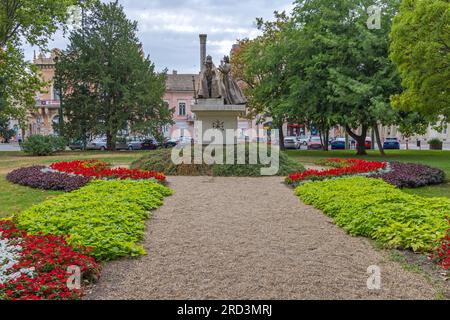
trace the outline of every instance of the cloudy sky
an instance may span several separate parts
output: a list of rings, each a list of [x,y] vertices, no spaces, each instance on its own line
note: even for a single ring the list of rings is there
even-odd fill
[[[199,33],[208,33],[207,51],[217,65],[224,54],[229,54],[232,45],[238,39],[246,37],[254,38],[258,33],[255,26],[255,17],[261,17],[269,19],[273,16],[273,11],[291,10],[293,0],[143,0],[118,0],[123,5],[129,19],[138,21],[139,29],[139,36],[146,52],[159,70],[167,68],[171,71],[176,70],[180,73],[194,73],[199,71]],[[49,47],[65,48],[67,43],[62,34],[58,32],[50,43]],[[25,52],[28,59],[32,58],[34,48],[26,47]]]

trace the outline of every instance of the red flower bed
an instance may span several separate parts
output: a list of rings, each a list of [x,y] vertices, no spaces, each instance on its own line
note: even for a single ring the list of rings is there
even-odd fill
[[[329,159],[325,160],[326,164],[334,166],[335,168],[320,170],[312,169],[306,170],[303,172],[290,174],[286,179],[287,184],[295,185],[306,180],[322,180],[335,177],[359,174],[374,172],[381,170],[386,168],[387,163],[383,162],[372,161],[368,161],[357,159]]]
[[[99,179],[103,178],[116,179],[155,179],[162,183],[167,179],[163,173],[156,171],[150,171],[134,169],[120,168],[110,168],[108,163],[96,160],[82,161],[79,160],[75,161],[54,163],[49,166],[53,169],[57,171],[90,177]]]
[[[74,266],[80,268],[82,279],[95,279],[99,276],[100,268],[93,258],[86,256],[91,250],[86,247],[80,247],[74,248],[67,244],[63,237],[47,235],[29,235],[24,231],[17,229],[11,221],[0,221],[0,240],[8,241],[10,247],[19,246],[21,249],[15,253],[19,257],[12,267],[6,271],[6,274],[16,273],[20,275],[0,284],[0,299],[15,300],[53,300],[80,299],[83,294],[83,289],[69,289],[67,283],[71,275],[67,271],[69,266]],[[0,270],[5,261],[0,252]],[[26,273],[20,270],[33,270]],[[5,270],[2,275],[5,276]]]
[[[443,239],[441,241],[439,245],[435,250],[435,251],[431,257],[438,265],[445,269],[449,269],[450,267],[450,228],[447,233],[447,236]]]

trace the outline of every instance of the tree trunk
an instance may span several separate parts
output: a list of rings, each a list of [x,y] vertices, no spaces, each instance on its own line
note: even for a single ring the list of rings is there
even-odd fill
[[[322,146],[324,151],[329,151],[329,129],[327,128],[323,128],[322,127],[320,136],[321,138]]]
[[[111,151],[115,151],[116,150],[115,139],[114,139],[112,134],[109,132],[108,131],[106,135],[107,139],[107,149]]]
[[[362,126],[361,135],[358,135],[354,133],[348,125],[346,125],[345,128],[349,135],[356,141],[357,147],[357,155],[367,155],[366,149],[365,147],[365,143],[367,131],[367,126],[365,125]]]
[[[373,127],[375,134],[377,145],[381,155],[384,156],[385,156],[385,153],[381,139],[379,131],[378,124],[375,124]]]
[[[282,124],[278,126],[279,134],[279,139],[280,141],[279,140],[280,149],[283,150],[285,149],[284,142],[284,141],[283,124]]]

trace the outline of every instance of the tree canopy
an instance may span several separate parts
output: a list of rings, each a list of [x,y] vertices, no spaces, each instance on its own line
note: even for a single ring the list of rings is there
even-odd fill
[[[64,136],[86,140],[88,136],[106,135],[108,149],[115,149],[116,138],[122,130],[129,129],[133,132],[158,136],[163,125],[170,123],[172,113],[162,98],[165,91],[165,72],[156,74],[154,64],[143,53],[142,46],[137,37],[137,23],[127,19],[122,7],[116,2],[106,4],[97,2],[85,18],[84,28],[72,31],[69,38],[70,43],[67,49],[61,53],[56,66],[56,78],[58,87],[62,90],[62,98],[64,114],[67,122],[64,126]]]
[[[403,110],[419,112],[432,121],[442,120],[450,121],[450,4],[449,0],[403,0],[398,14],[394,19],[391,34],[390,57],[397,66],[402,79],[403,92],[392,99],[393,105]]]

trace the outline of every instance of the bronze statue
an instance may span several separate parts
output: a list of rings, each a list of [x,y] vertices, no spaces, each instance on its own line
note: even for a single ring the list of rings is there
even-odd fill
[[[198,94],[198,98],[202,99],[213,98],[221,98],[222,96],[219,83],[220,79],[219,73],[212,61],[212,57],[208,55],[200,75],[200,80]]]
[[[221,74],[221,80],[220,82],[223,87],[223,96],[226,104],[237,105],[246,104],[246,99],[243,94],[240,88],[236,82],[233,78],[231,74],[231,65],[230,60],[228,56],[224,56],[224,58],[221,63],[219,70]]]
[[[225,104],[234,105],[246,104],[246,100],[241,90],[231,75],[231,64],[228,56],[224,57],[219,68],[216,68],[212,60],[211,56],[208,55],[200,75],[200,80],[198,94],[198,99],[219,98],[223,98]]]

